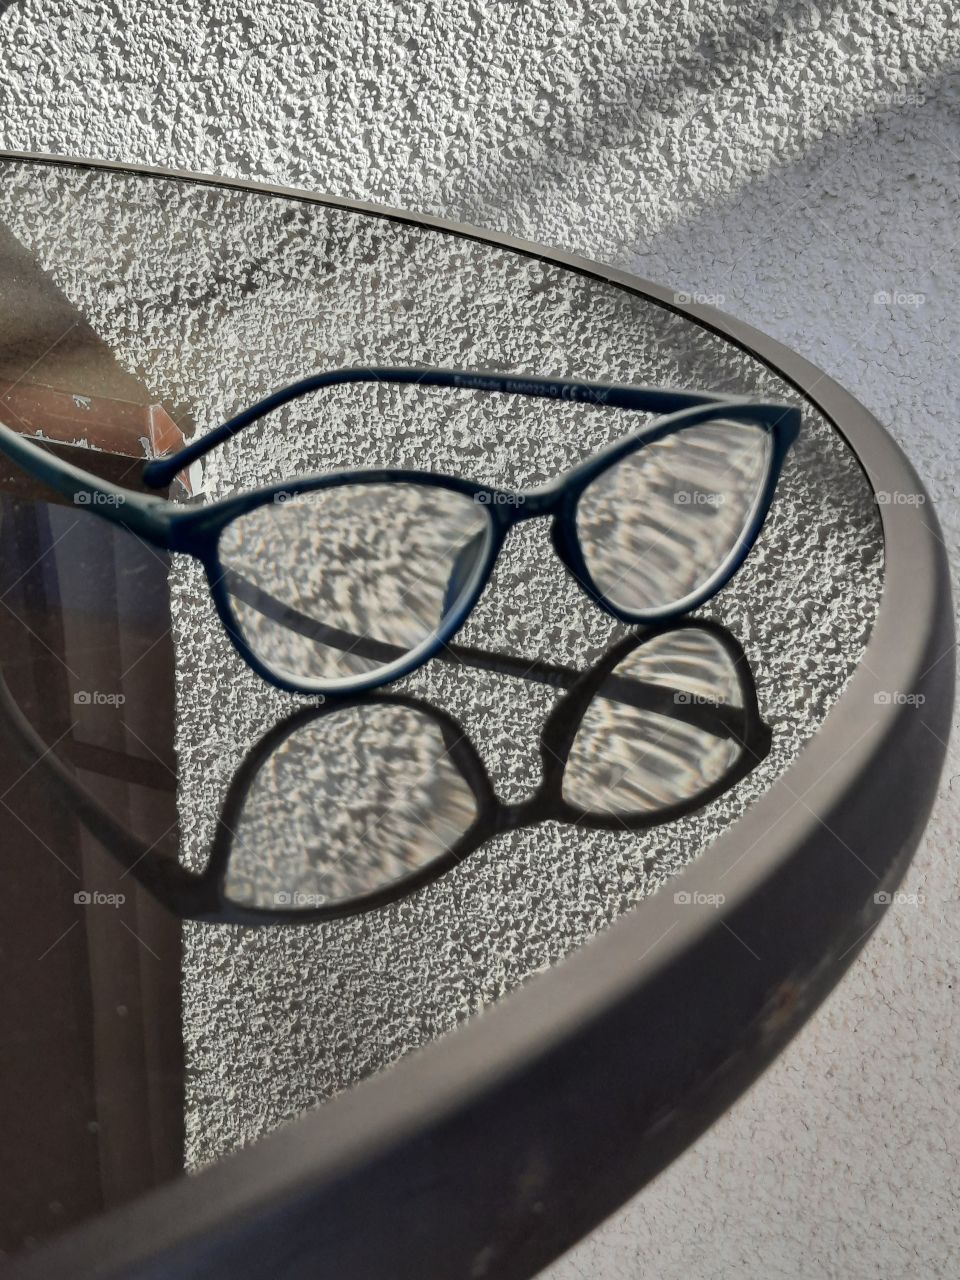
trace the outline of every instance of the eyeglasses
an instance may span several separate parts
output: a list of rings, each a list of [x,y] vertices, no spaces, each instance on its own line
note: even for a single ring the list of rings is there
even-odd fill
[[[442,660],[566,689],[549,714],[540,736],[541,780],[528,799],[513,804],[498,798],[478,749],[459,720],[425,699],[394,693],[377,693],[298,710],[270,729],[247,754],[228,787],[205,871],[198,876],[134,838],[77,780],[25,719],[0,677],[0,710],[52,787],[136,879],[179,916],[250,925],[297,924],[340,918],[373,909],[406,896],[456,866],[495,836],[550,820],[609,831],[637,831],[685,817],[713,801],[746,776],[768,754],[772,734],[760,716],[753,677],[743,649],[731,633],[715,622],[688,620],[618,642],[587,672],[509,655],[450,645]]]
[[[190,554],[202,562],[219,616],[239,654],[263,679],[289,692],[351,695],[393,682],[433,658],[462,626],[485,588],[510,528],[528,518],[551,517],[553,547],[589,599],[622,622],[652,624],[672,621],[705,602],[723,587],[748,556],[768,513],[786,453],[800,430],[799,408],[705,393],[513,375],[410,368],[337,369],[302,380],[268,397],[177,452],[147,464],[142,475],[150,486],[165,487],[183,470],[247,426],[308,393],[346,383],[373,381],[527,396],[668,415],[617,441],[545,485],[515,492],[436,473],[401,470],[346,471],[271,485],[203,506],[190,507],[115,487],[46,452],[41,446],[0,424],[0,451],[58,491],[166,550]]]

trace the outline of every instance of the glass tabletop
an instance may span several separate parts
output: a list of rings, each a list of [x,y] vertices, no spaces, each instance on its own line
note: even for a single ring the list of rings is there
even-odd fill
[[[804,421],[761,538],[742,570],[689,624],[654,635],[634,631],[592,606],[553,554],[544,520],[522,524],[510,536],[491,583],[449,652],[380,696],[346,707],[288,695],[267,685],[240,661],[216,617],[199,563],[161,553],[77,504],[59,500],[9,463],[0,464],[0,783],[5,855],[2,1081],[11,1116],[3,1154],[1,1248],[11,1253],[247,1144],[457,1026],[584,943],[698,857],[775,781],[817,729],[857,665],[874,620],[883,578],[883,541],[873,493],[839,433],[771,369],[690,319],[623,287],[490,242],[331,205],[172,178],[6,160],[0,166],[0,420],[117,483],[140,488],[143,463],[299,376],[347,365],[434,365],[661,385],[783,399],[801,405]],[[336,387],[295,402],[217,450],[170,489],[171,500],[199,504],[263,483],[350,467],[431,469],[510,488],[542,483],[638,425],[638,414],[590,405],[372,384]],[[142,886],[157,861],[202,871],[220,840],[235,895],[290,903],[328,892],[326,851],[337,849],[337,875],[446,849],[493,802],[498,814],[438,879],[375,911],[330,923],[260,928],[178,918]],[[564,821],[548,803],[527,810],[557,755],[553,727],[570,711],[576,732],[559,790],[597,808],[629,771],[642,823]]]

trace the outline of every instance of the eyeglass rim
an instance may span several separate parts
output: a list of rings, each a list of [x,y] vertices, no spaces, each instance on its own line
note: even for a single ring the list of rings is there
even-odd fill
[[[465,623],[487,586],[508,533],[518,522],[537,517],[551,517],[553,550],[590,600],[618,621],[636,625],[674,624],[717,594],[738,571],[752,549],[769,513],[786,455],[800,428],[800,410],[782,403],[726,400],[681,410],[616,441],[543,486],[514,491],[443,473],[404,469],[363,469],[321,474],[273,484],[204,507],[186,510],[177,520],[176,548],[202,560],[212,598],[222,623],[239,655],[263,680],[284,691],[341,698],[376,690],[409,674],[431,660]],[[259,656],[249,643],[225,585],[227,573],[220,557],[220,541],[227,528],[243,516],[275,503],[278,495],[297,497],[342,486],[403,484],[444,489],[462,494],[486,510],[488,534],[486,546],[457,602],[433,632],[401,658],[365,674],[333,680],[300,677],[277,670]],[[591,483],[623,459],[647,445],[718,418],[742,418],[766,431],[771,441],[765,479],[737,545],[701,588],[678,603],[655,611],[625,611],[596,587],[584,559],[576,527],[576,505]]]

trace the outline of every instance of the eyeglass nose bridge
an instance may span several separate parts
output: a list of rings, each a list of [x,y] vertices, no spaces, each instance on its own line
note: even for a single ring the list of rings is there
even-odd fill
[[[583,590],[602,608],[606,606],[594,590],[585,572],[581,553],[575,530],[575,512],[577,500],[582,485],[571,485],[567,474],[540,486],[511,493],[504,491],[496,502],[491,501],[491,511],[497,535],[501,542],[515,525],[535,518],[546,518],[551,520],[550,539],[555,553]]]
[[[517,523],[535,518],[555,516],[561,511],[567,493],[561,479],[536,487],[519,491],[511,496],[513,509],[510,514],[510,524]]]
[[[571,487],[566,476],[561,476],[546,484],[512,494],[510,504],[501,504],[494,514],[500,525],[503,537],[515,525],[535,518],[547,518],[551,520],[550,537],[555,553],[584,589],[593,596],[594,592],[585,578],[582,569],[582,559],[574,528],[574,514],[580,486]]]

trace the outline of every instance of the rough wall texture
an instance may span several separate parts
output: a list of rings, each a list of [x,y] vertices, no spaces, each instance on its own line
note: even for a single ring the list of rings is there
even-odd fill
[[[271,178],[444,213],[576,248],[717,301],[809,356],[858,395],[901,439],[934,495],[950,548],[957,552],[956,362],[960,324],[949,303],[957,297],[958,31],[952,5],[877,1],[852,5],[668,2],[601,9],[571,4],[427,6],[247,4],[136,5],[118,0],[113,5],[16,3],[0,16],[2,140],[7,146],[105,155]],[[956,851],[959,766],[954,753],[937,811],[907,887],[925,894],[924,906],[894,909],[843,986],[751,1094],[634,1204],[553,1269],[556,1276],[837,1276],[949,1275],[957,1273]]]

